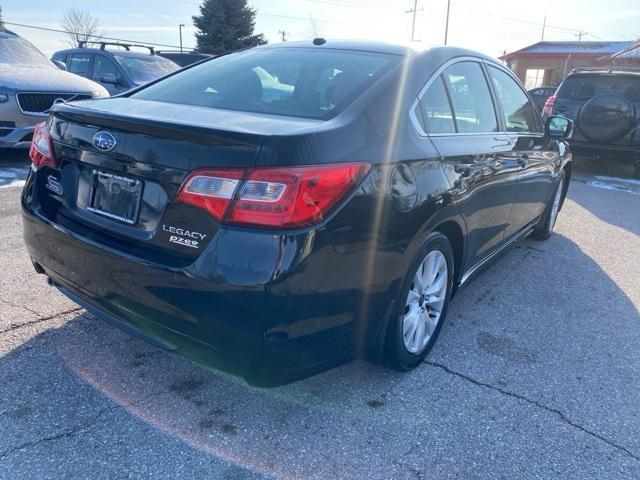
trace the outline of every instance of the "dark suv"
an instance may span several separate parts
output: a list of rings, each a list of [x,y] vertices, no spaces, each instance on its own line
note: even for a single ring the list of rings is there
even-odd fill
[[[178,70],[180,66],[174,62],[162,56],[156,54],[153,48],[144,46],[127,44],[101,42],[98,48],[91,48],[84,44],[79,48],[65,50],[56,52],[52,57],[53,61],[64,63],[68,71],[94,81],[105,87],[111,95],[116,95],[149,82]],[[148,52],[131,50],[132,47],[141,47],[148,50]],[[107,50],[106,46],[113,46],[118,48]]]
[[[544,115],[562,115],[574,121],[576,127],[570,141],[574,153],[598,157],[615,158],[635,164],[635,176],[640,178],[640,69],[577,69],[567,76],[558,89],[555,95],[549,98],[544,109]]]

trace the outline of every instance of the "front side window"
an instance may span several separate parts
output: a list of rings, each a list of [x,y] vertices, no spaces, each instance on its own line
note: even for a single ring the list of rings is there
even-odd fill
[[[497,119],[489,88],[480,64],[473,62],[460,62],[448,68],[442,73],[451,101],[458,133],[483,133],[496,132],[498,128]]]
[[[438,77],[427,89],[420,101],[420,112],[423,126],[426,132],[433,134],[444,134],[456,132],[455,125],[451,108],[444,86],[442,78]]]
[[[311,118],[325,118],[340,106],[345,105],[363,91],[385,71],[402,59],[397,56],[365,52],[300,48],[265,48],[248,50],[227,55],[208,61],[163,80],[132,95],[135,98],[215,108]]]
[[[492,80],[497,97],[503,111],[505,126],[507,132],[531,132],[542,133],[542,126],[535,108],[527,96],[514,79],[510,77],[507,73],[495,67],[488,66],[489,74]]]
[[[91,55],[87,54],[74,54],[70,56],[70,60],[67,66],[68,71],[75,74],[85,77],[90,77],[90,71]]]

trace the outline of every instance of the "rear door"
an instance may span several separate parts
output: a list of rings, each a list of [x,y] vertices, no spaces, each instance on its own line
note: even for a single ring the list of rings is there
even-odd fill
[[[421,95],[420,104],[424,128],[442,157],[444,169],[452,185],[458,208],[466,224],[468,235],[468,247],[467,262],[473,265],[487,256],[501,244],[508,219],[515,188],[517,169],[507,160],[516,143],[510,137],[499,132],[499,124],[492,97],[481,61],[470,58],[458,61],[446,67],[429,82]]]
[[[493,65],[486,65],[498,103],[504,130],[515,142],[515,156],[518,163],[518,187],[515,191],[514,200],[505,234],[506,238],[516,234],[543,213],[552,190],[555,169],[558,157],[556,152],[548,148],[549,141],[544,136],[543,125],[539,114],[523,89],[510,72]]]

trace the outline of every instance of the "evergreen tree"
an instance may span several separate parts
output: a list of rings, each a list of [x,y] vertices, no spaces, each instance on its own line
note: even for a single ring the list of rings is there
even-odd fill
[[[255,19],[256,11],[248,6],[246,0],[205,0],[200,7],[200,15],[193,17],[194,26],[200,31],[196,33],[197,47],[198,51],[211,54],[220,54],[239,49],[267,43],[263,34],[254,35]]]

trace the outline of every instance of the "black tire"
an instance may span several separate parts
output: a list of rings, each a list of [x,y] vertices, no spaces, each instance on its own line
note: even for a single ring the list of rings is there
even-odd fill
[[[552,235],[555,225],[557,219],[557,215],[561,209],[564,198],[566,176],[564,171],[562,171],[559,177],[557,184],[556,189],[551,197],[543,215],[535,229],[532,233],[531,237],[537,240],[543,241],[548,239]],[[554,202],[558,193],[560,196],[560,203],[554,219],[553,208]]]
[[[408,269],[407,274],[403,281],[400,291],[394,302],[387,332],[383,361],[389,367],[399,371],[407,371],[413,369],[421,363],[434,345],[445,320],[450,300],[454,275],[454,263],[453,252],[449,241],[446,236],[438,232],[434,232],[430,235],[414,257]],[[403,338],[403,317],[409,291],[412,287],[414,278],[419,267],[428,254],[437,250],[443,254],[447,264],[447,284],[444,302],[436,327],[423,349],[416,353],[412,353],[406,348]]]

